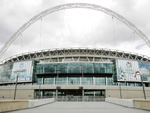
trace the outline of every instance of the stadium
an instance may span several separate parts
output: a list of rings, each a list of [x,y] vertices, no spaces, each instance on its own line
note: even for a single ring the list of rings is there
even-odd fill
[[[120,98],[120,85],[121,87],[122,98],[128,98],[143,97],[143,94],[141,78],[142,77],[144,84],[147,97],[150,92],[149,88],[149,84],[150,74],[149,76],[150,68],[150,61],[149,57],[139,55],[125,52],[121,51],[101,49],[76,48],[66,49],[46,50],[23,54],[25,55],[18,55],[10,58],[6,60],[4,64],[0,66],[1,71],[1,77],[0,81],[1,85],[1,98],[13,98],[14,86],[18,75],[18,83],[17,98],[40,98],[56,97],[61,100],[70,98],[70,96],[74,96],[73,100],[79,100],[83,97],[89,101],[91,99],[101,99],[105,97],[116,97]]]
[[[128,52],[108,49],[90,48],[59,48],[55,49],[51,49],[24,53],[10,57],[2,61],[2,63],[0,66],[0,98],[8,98],[27,99],[46,98],[50,98],[54,97],[57,101],[103,101],[106,97],[123,98],[137,98],[150,97],[150,57],[139,54]],[[89,4],[77,3],[79,4],[68,4],[60,6],[55,7],[45,12],[45,11],[34,17],[16,32],[1,50],[0,55],[2,55],[16,37],[27,28],[31,24],[41,17],[41,15],[46,15],[52,12],[60,10],[64,8],[90,8],[95,10],[96,8],[100,9],[100,6],[95,7]],[[115,17],[118,18],[130,27],[130,28],[135,30],[141,37],[145,37],[140,30],[136,28],[129,22],[127,20],[108,9],[103,9],[107,13],[109,13]],[[144,39],[148,46],[149,45],[149,41],[146,37]]]

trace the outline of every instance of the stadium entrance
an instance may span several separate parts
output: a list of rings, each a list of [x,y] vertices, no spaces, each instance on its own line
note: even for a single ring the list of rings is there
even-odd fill
[[[58,101],[105,101],[105,90],[94,90],[78,89],[58,89],[54,90],[42,90],[40,94],[39,91],[35,91],[36,93],[36,98],[55,98],[57,102]]]
[[[81,89],[83,90],[58,90],[58,97],[56,98],[58,102],[59,101],[105,101],[105,91],[103,90],[85,90]]]

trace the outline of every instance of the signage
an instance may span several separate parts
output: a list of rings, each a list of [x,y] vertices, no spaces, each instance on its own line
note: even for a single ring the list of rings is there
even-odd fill
[[[32,81],[32,76],[33,70],[32,61],[26,61],[22,62],[18,62],[13,64],[13,67],[11,75],[11,79],[12,81],[16,81],[17,75],[18,77],[18,82],[28,82]]]
[[[124,81],[141,81],[140,70],[139,71],[139,66],[137,61],[125,60],[116,60],[117,74],[117,79],[121,81],[123,80]]]

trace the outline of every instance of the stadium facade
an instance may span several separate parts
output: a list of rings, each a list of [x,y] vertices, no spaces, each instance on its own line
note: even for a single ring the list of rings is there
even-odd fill
[[[97,100],[97,102],[99,98],[111,97],[122,98],[131,98],[144,97],[142,86],[143,82],[146,96],[150,97],[150,58],[146,56],[137,54],[120,51],[115,50],[103,49],[79,48],[72,48],[68,49],[62,49],[46,50],[27,53],[11,57],[3,61],[3,64],[0,65],[0,98],[13,98],[15,89],[16,81],[17,79],[17,92],[16,98],[28,98],[32,99],[37,98],[48,98],[53,97],[59,100],[67,100],[72,99],[76,101],[84,100],[91,101]]]

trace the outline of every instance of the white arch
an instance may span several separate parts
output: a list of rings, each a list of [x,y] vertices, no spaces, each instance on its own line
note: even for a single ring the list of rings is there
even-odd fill
[[[1,58],[3,54],[8,48],[13,41],[25,30],[31,25],[42,17],[43,17],[54,12],[59,11],[64,9],[79,8],[87,8],[99,11],[101,11],[116,18],[117,19],[122,22],[138,34],[146,43],[150,48],[150,41],[144,33],[140,30],[133,24],[126,19],[124,17],[117,13],[109,9],[98,5],[85,3],[68,3],[70,4],[65,4],[56,6],[52,8],[46,10],[38,14],[32,18],[28,21],[15,32],[5,44],[1,49],[0,52],[0,58]]]

